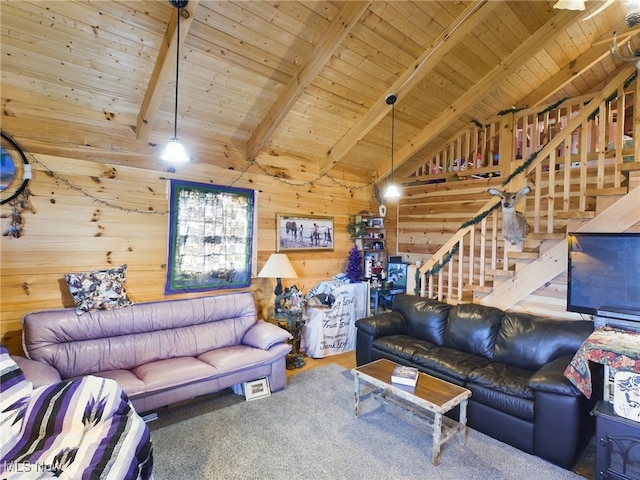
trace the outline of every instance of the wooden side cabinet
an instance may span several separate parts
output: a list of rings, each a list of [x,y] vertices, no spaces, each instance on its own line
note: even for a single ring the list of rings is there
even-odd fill
[[[600,401],[593,410],[596,417],[596,469],[595,476],[596,480],[640,480],[640,423],[617,415],[614,411],[613,405],[608,402]]]

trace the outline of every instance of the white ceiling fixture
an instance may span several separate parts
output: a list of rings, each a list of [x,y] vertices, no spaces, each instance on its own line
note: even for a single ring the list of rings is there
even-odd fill
[[[556,4],[552,7],[556,9],[577,10],[581,10],[579,11],[585,10],[585,0],[560,0]]]
[[[640,24],[640,0],[627,0],[623,2],[626,13],[625,19],[626,25],[630,28]],[[556,9],[569,10],[576,10],[581,11],[585,10],[585,0],[560,0],[552,7]],[[618,0],[607,0],[595,11],[582,20],[585,21],[592,19]]]

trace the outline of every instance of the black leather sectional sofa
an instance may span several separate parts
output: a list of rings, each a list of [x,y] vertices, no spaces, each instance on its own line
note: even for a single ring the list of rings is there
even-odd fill
[[[394,298],[391,311],[357,321],[356,364],[361,365],[384,357],[401,364],[416,366],[423,372],[467,388],[472,392],[468,407],[468,426],[526,452],[536,455],[569,470],[584,450],[594,432],[594,421],[590,413],[601,394],[601,385],[596,385],[591,399],[587,399],[562,373],[594,327],[591,321],[557,320],[519,313],[506,312],[496,308],[475,304],[461,304],[453,306],[438,301],[411,295],[398,295]],[[593,380],[602,379],[602,372],[593,371]]]

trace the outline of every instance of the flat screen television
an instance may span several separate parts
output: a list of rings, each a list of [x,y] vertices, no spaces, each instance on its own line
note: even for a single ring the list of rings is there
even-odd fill
[[[393,282],[393,289],[404,289],[406,292],[407,282],[407,276],[408,264],[401,262],[388,262],[387,267],[387,281]]]
[[[568,237],[568,268],[567,311],[596,314],[597,310],[618,310],[640,312],[640,233],[570,233]]]

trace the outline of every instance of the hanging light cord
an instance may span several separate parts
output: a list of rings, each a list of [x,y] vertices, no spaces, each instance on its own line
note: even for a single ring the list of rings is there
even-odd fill
[[[391,129],[392,133],[391,138],[391,174],[390,178],[391,180],[390,184],[394,184],[394,148],[395,126],[395,103],[397,99],[397,95],[395,93],[391,93],[386,96],[385,101],[388,105],[392,105],[392,118]]]
[[[174,138],[177,138],[177,134],[178,98],[179,60],[180,34],[180,23],[181,9],[180,6],[177,10],[177,27],[176,50],[176,80],[175,97],[174,120]]]
[[[392,119],[391,126],[392,130],[391,147],[391,184],[395,183],[394,182],[394,147],[395,125],[395,100],[392,106]]]

